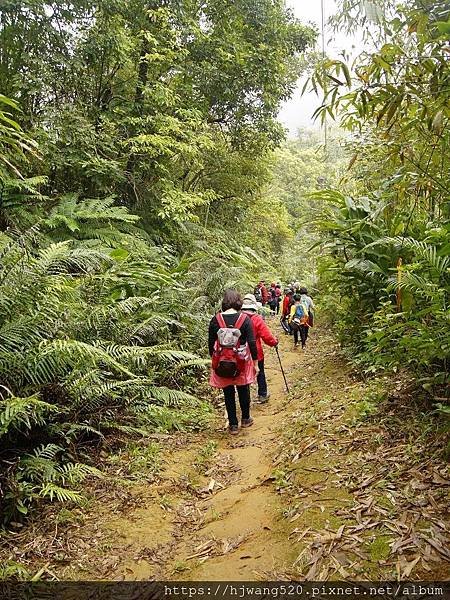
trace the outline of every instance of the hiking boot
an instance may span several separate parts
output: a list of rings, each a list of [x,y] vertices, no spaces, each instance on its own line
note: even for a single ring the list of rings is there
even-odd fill
[[[228,427],[229,434],[233,435],[237,435],[239,432],[239,430],[238,425],[232,425]]]
[[[254,422],[253,418],[249,417],[251,418],[246,419],[242,419],[241,423],[241,427],[244,428],[246,428],[252,426]]]
[[[269,399],[270,395],[270,393],[266,394],[268,395],[262,396],[258,396],[258,398],[257,403],[262,404],[267,403]]]

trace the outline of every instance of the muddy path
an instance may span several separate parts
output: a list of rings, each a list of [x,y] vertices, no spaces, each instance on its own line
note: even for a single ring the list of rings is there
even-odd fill
[[[449,577],[449,468],[443,457],[444,435],[429,416],[415,405],[407,380],[386,378],[362,381],[352,371],[329,332],[314,328],[307,350],[294,349],[292,339],[281,332],[275,319],[270,325],[280,338],[280,352],[291,389],[288,396],[274,351],[266,351],[266,370],[271,396],[267,405],[252,404],[253,426],[230,437],[222,401],[218,402],[217,417],[211,427],[202,432],[157,435],[138,441],[110,467],[110,477],[95,485],[85,506],[75,509],[51,507],[45,517],[8,537],[1,549],[8,559],[22,563],[32,572],[53,579],[174,580],[276,580],[288,578],[305,580],[406,579],[440,580]],[[123,478],[126,460],[138,460],[133,478]]]

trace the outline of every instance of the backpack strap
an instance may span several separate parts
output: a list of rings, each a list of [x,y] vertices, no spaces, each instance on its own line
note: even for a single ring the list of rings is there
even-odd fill
[[[234,326],[235,328],[240,330],[240,329],[244,323],[247,316],[246,314],[242,313],[241,312]]]
[[[225,321],[222,314],[217,312],[216,317],[220,328],[225,328],[230,327],[234,328],[239,329],[241,328],[247,316],[246,314],[242,313],[241,312],[236,322],[233,326],[228,326]]]
[[[220,312],[216,314],[216,317],[218,324],[220,328],[227,328],[227,326],[223,317],[221,313]]]

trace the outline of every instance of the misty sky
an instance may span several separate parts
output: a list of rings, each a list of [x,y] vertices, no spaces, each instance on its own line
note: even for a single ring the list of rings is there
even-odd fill
[[[279,114],[279,119],[284,126],[287,127],[291,134],[295,134],[298,127],[319,127],[318,123],[314,124],[312,120],[312,114],[320,104],[320,99],[313,93],[307,94],[301,97],[301,90],[304,84],[304,79],[301,79],[293,96],[288,102],[284,103]],[[315,24],[320,32],[321,27],[321,4],[320,0],[286,0],[286,4],[292,9],[297,17],[305,24],[310,22]],[[353,47],[360,47],[360,42],[351,37],[341,33],[337,35],[333,34],[326,28],[325,36],[326,50],[328,54],[334,57],[338,57],[339,53],[344,49],[350,51]],[[336,11],[336,4],[335,0],[324,0],[325,22]],[[321,38],[319,36],[318,45],[321,49]]]

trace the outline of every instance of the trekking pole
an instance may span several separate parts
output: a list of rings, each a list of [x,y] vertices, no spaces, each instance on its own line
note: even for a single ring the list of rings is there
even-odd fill
[[[286,390],[288,393],[290,392],[286,377],[282,364],[278,348],[278,346],[275,347],[275,348],[280,366],[281,370],[284,380],[286,388]]]

